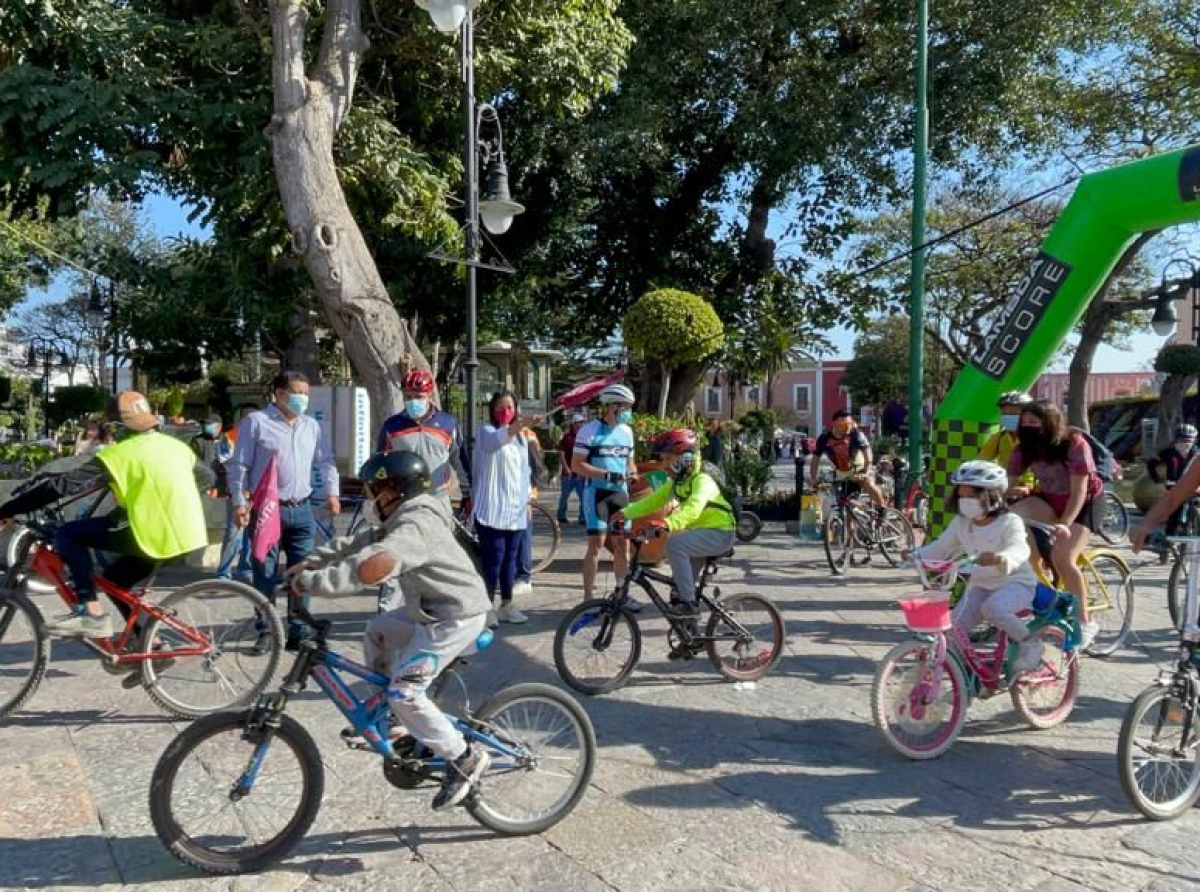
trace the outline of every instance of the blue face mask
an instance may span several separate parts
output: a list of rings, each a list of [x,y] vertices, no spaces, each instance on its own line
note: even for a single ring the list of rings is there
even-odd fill
[[[215,437],[219,430],[219,425],[213,424],[207,424],[203,426],[204,434],[210,437]]]
[[[405,401],[405,411],[408,416],[413,419],[419,419],[424,417],[428,410],[429,405],[427,399],[409,399]]]
[[[631,409],[624,409],[619,411],[616,417],[617,424],[629,424],[633,419],[633,413]]]
[[[287,400],[288,409],[295,415],[304,415],[307,409],[309,402],[309,396],[305,394],[290,393]]]
[[[1015,431],[1019,425],[1020,417],[1013,415],[1005,415],[1000,417],[1000,425],[1003,430],[1008,431]]]

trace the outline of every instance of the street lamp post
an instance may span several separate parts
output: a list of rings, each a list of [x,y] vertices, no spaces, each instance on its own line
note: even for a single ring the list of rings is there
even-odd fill
[[[40,358],[42,366],[41,385],[41,391],[43,434],[48,437],[50,433],[49,410],[50,380],[55,357],[51,342],[43,338],[34,338],[30,340],[27,355],[27,367],[36,368]],[[64,366],[68,364],[69,360],[64,354],[60,354],[59,359]]]
[[[910,343],[908,417],[910,479],[915,480],[923,465],[922,451],[923,425],[922,396],[923,378],[924,296],[926,251],[925,244],[926,220],[927,155],[929,124],[927,82],[928,60],[928,24],[929,0],[917,0],[917,51],[915,81],[913,199],[911,227],[912,248],[910,278]]]
[[[107,323],[111,326],[112,348],[112,367],[111,390],[114,395],[118,393],[119,353],[120,347],[117,323],[117,304],[115,290],[115,282],[109,281],[106,300],[97,281],[93,278],[87,310],[88,318],[95,328],[100,329]]]
[[[525,208],[512,200],[509,191],[507,170],[503,154],[502,133],[497,112],[490,104],[477,105],[474,89],[474,10],[478,0],[414,0],[416,5],[428,12],[436,28],[446,34],[460,33],[464,132],[463,157],[465,177],[465,258],[455,260],[466,266],[465,278],[467,358],[464,364],[466,395],[464,431],[468,449],[472,446],[477,420],[477,383],[479,362],[477,352],[477,306],[476,269],[481,266],[501,272],[511,272],[509,268],[481,262],[481,242],[480,221],[491,234],[502,234],[510,228],[513,217],[523,212]],[[481,201],[479,189],[480,148],[486,170],[486,190]],[[494,134],[488,141],[481,141],[479,133],[485,125],[491,126]]]

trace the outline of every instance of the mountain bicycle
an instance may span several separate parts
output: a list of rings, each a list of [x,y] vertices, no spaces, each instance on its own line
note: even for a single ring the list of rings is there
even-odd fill
[[[1163,551],[1164,559],[1173,561],[1167,584],[1167,603],[1172,624],[1177,631],[1181,631],[1187,587],[1190,578],[1189,563],[1184,557],[1182,546],[1168,544]],[[1180,508],[1180,515],[1176,528],[1177,536],[1184,540],[1200,536],[1200,495],[1191,495]]]
[[[862,495],[860,486],[854,480],[838,480],[831,483],[834,501],[826,515],[822,531],[823,544],[828,564],[833,575],[844,575],[847,566],[859,566],[869,561],[872,550],[877,549],[891,566],[900,566],[902,553],[914,547],[913,528],[896,508],[879,509]]]
[[[157,707],[179,718],[195,718],[251,702],[271,682],[284,644],[284,629],[270,602],[252,587],[226,580],[204,580],[181,587],[158,601],[150,595],[155,572],[139,583],[132,582],[144,573],[145,561],[118,559],[105,574],[94,577],[98,589],[115,603],[126,621],[111,638],[77,640],[101,660],[101,666],[112,675],[127,674],[126,687],[141,686]],[[0,583],[0,719],[16,711],[33,696],[44,677],[50,660],[50,639],[40,609],[24,590],[30,574],[51,585],[68,609],[79,604],[62,560],[52,546],[60,515],[52,509],[24,518],[25,546]],[[262,631],[269,632],[265,645],[254,651]]]
[[[1142,815],[1153,820],[1168,820],[1188,812],[1200,797],[1200,601],[1197,582],[1200,577],[1200,537],[1186,536],[1168,539],[1180,559],[1189,564],[1182,615],[1180,642],[1174,670],[1160,670],[1158,678],[1132,702],[1123,721],[1118,742],[1118,768],[1122,790]],[[1159,536],[1159,547],[1165,544]]]
[[[1039,584],[1029,630],[1046,644],[1046,653],[1039,668],[1016,675],[1011,668],[1018,648],[998,629],[993,645],[978,645],[953,630],[949,599],[961,566],[956,561],[914,561],[922,586],[921,594],[899,602],[907,625],[917,636],[896,646],[880,661],[873,683],[871,697],[873,721],[894,750],[913,760],[938,758],[952,746],[962,729],[972,697],[987,698],[1007,690],[1019,715],[1035,729],[1050,728],[1064,721],[1073,709],[1078,690],[1078,662],[1076,652],[1080,636],[1074,598],[1069,593]]]
[[[1123,541],[1128,534],[1130,523],[1128,510],[1118,495],[1112,488],[1112,483],[1105,483],[1105,489],[1100,498],[1100,503],[1096,509],[1099,529],[1097,531],[1101,538],[1110,545],[1116,545]]]
[[[330,650],[327,639],[331,621],[315,619],[291,597],[289,618],[305,622],[314,636],[299,643],[296,657],[278,693],[263,695],[249,711],[217,713],[190,725],[169,745],[157,763],[150,784],[150,813],[157,837],[175,858],[210,874],[234,874],[260,870],[282,858],[302,840],[318,814],[326,774],[317,744],[301,724],[286,713],[287,705],[312,681],[352,724],[369,749],[381,758],[384,779],[401,791],[438,784],[447,764],[409,736],[389,741],[391,716],[386,694],[390,679]],[[521,684],[500,690],[477,710],[447,717],[472,745],[487,749],[491,764],[464,803],[474,820],[503,836],[519,836],[543,832],[570,814],[587,790],[598,749],[591,721],[574,697],[545,684]],[[429,694],[439,702],[446,685],[464,663],[461,657],[446,667]],[[368,683],[374,692],[360,700],[339,672]],[[475,642],[477,651],[489,645],[493,635],[486,629]]]
[[[786,632],[781,614],[767,597],[753,593],[737,593],[723,597],[718,586],[709,596],[706,585],[716,575],[721,561],[733,555],[733,551],[705,559],[696,588],[697,603],[710,612],[703,634],[695,616],[680,615],[651,583],[656,582],[674,588],[672,578],[649,568],[638,559],[651,534],[639,534],[631,537],[632,550],[629,573],[608,597],[586,600],[568,612],[557,629],[554,644],[554,662],[562,680],[573,689],[589,695],[608,693],[622,686],[638,663],[642,648],[642,636],[637,617],[626,607],[632,584],[640,587],[669,624],[670,659],[690,660],[705,651],[716,670],[731,681],[754,681],[767,675],[781,659]],[[672,593],[671,602],[681,603]]]
[[[533,537],[532,572],[536,574],[546,569],[554,560],[560,548],[562,539],[561,527],[554,515],[539,503],[531,502],[527,521],[532,525]],[[460,540],[467,544],[478,553],[479,547],[479,540],[474,528],[470,498],[460,500],[455,510],[454,517]]]

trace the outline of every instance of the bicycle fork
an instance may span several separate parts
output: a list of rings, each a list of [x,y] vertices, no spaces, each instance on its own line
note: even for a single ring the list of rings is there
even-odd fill
[[[914,686],[909,696],[910,715],[918,722],[924,719],[926,708],[933,702],[942,682],[944,673],[943,667],[947,654],[947,640],[945,634],[938,634],[934,640],[933,665],[931,669],[927,664],[929,649],[925,649],[921,667],[921,681]]]

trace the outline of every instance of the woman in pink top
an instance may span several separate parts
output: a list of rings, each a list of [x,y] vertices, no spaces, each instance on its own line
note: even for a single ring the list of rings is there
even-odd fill
[[[1063,587],[1077,597],[1082,628],[1082,647],[1086,648],[1095,637],[1099,626],[1088,617],[1086,583],[1077,564],[1078,558],[1087,547],[1095,527],[1093,509],[1096,498],[1103,492],[1103,483],[1097,474],[1091,449],[1085,438],[1068,426],[1062,412],[1055,406],[1042,400],[1023,406],[1017,431],[1018,443],[1011,456],[1007,469],[1010,480],[1016,480],[1027,471],[1032,471],[1037,483],[1032,493],[1022,487],[1014,487],[1009,493],[1022,496],[1012,509],[1023,517],[1058,527],[1051,559]]]

